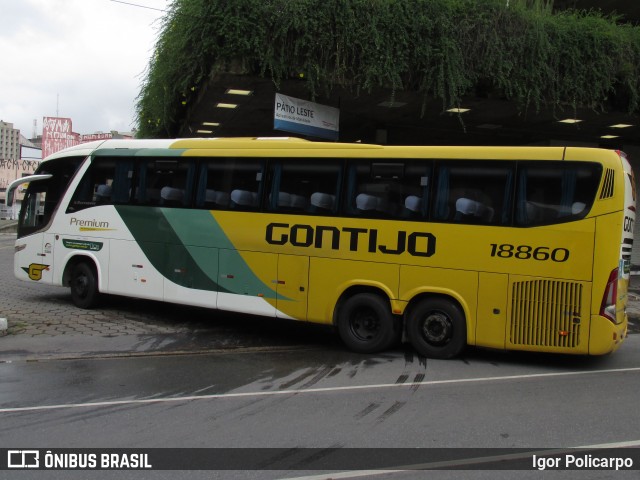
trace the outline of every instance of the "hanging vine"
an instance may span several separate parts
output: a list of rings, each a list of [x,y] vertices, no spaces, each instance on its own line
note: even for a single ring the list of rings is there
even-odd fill
[[[284,79],[304,75],[310,98],[326,96],[334,85],[346,86],[356,91],[384,87],[392,91],[409,90],[440,99],[444,107],[455,105],[481,81],[524,108],[559,107],[605,109],[613,102],[634,114],[639,110],[640,83],[640,28],[620,22],[620,18],[589,11],[568,11],[553,13],[551,0],[232,0],[175,0],[164,18],[157,44],[137,101],[139,135],[143,137],[173,137],[179,131],[187,111],[216,68],[223,69],[232,64],[241,66],[247,73],[269,77],[277,84]]]

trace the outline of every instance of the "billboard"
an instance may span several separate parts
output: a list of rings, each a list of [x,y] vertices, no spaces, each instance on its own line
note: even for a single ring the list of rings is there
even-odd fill
[[[275,93],[274,118],[274,129],[334,140],[338,140],[339,132],[339,109]]]
[[[76,145],[80,143],[80,135],[72,131],[72,120],[69,118],[53,117],[43,117],[42,152],[42,159],[62,149]]]

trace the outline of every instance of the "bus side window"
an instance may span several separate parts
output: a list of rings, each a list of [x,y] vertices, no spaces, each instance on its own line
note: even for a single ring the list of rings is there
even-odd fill
[[[276,160],[271,163],[269,169],[269,181],[267,203],[267,210],[286,213],[335,213],[341,170],[341,162],[334,160],[323,160],[319,162],[309,159],[302,160]]]
[[[428,218],[428,208],[430,181],[432,166],[430,162],[417,161],[415,162],[407,162],[402,180],[401,204],[400,217],[411,219],[419,219],[423,220]]]
[[[596,195],[602,170],[599,164],[580,162],[571,163],[559,162],[549,162],[542,165],[522,162],[519,168],[516,199],[516,224],[522,226],[538,225],[559,223],[584,218],[590,210]]]
[[[257,211],[260,207],[262,193],[263,161],[252,159],[248,161],[243,159],[231,159],[224,165],[225,189],[230,191],[230,208],[235,209],[249,211]]]
[[[408,159],[399,161],[358,160],[349,165],[346,186],[346,194],[344,210],[349,215],[375,218],[406,219],[428,219],[429,182],[432,166],[430,161]]]
[[[136,189],[132,203],[136,205],[145,205],[152,206],[160,204],[160,189],[156,184],[158,181],[155,174],[154,161],[150,159],[141,159],[138,164],[138,172]]]
[[[437,172],[437,179],[435,185],[435,199],[433,207],[433,219],[437,221],[471,224],[502,225],[509,224],[511,219],[510,209],[513,178],[513,164],[502,162],[441,162]]]
[[[124,158],[97,157],[93,159],[91,164],[85,173],[69,204],[68,212],[77,211],[94,206],[116,204],[125,204],[129,202],[133,169],[133,164],[131,160]]]
[[[195,207],[206,209],[232,209],[254,211],[259,209],[262,190],[262,179],[264,164],[263,160],[235,158],[214,157],[203,160],[198,169],[197,179],[195,183]]]
[[[349,166],[345,210],[348,215],[378,218],[389,218],[397,215],[397,208],[400,204],[399,182],[398,177],[402,175],[404,166],[401,162],[397,164],[401,173],[396,172],[395,178],[389,171],[376,175],[373,161],[362,160],[354,162]]]
[[[144,159],[139,165],[135,197],[133,203],[140,205],[171,207],[188,207],[190,204],[193,180],[195,176],[195,163],[191,161],[177,160],[169,158]]]

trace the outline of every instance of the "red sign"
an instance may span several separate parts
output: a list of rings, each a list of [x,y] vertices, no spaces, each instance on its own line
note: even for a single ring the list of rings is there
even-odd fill
[[[42,159],[62,149],[76,145],[80,143],[80,135],[72,131],[72,121],[70,118],[50,117],[43,117],[43,124],[42,147]]]

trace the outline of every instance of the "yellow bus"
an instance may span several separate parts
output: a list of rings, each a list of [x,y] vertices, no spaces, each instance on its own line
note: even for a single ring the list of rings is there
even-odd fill
[[[57,153],[42,162],[35,175],[18,180],[8,188],[8,200],[19,183],[30,182],[20,212],[14,271],[18,279],[70,287],[73,303],[88,309],[105,293],[332,325],[348,348],[359,353],[378,352],[408,341],[421,356],[451,358],[470,345],[500,349],[599,355],[615,351],[627,335],[626,305],[635,212],[635,181],[625,154],[614,150],[562,147],[436,147],[322,143],[280,138],[109,140],[76,146]]]

